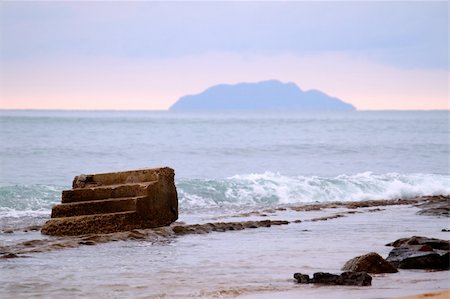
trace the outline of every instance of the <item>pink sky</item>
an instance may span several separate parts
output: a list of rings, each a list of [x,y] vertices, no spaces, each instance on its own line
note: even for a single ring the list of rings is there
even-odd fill
[[[34,62],[24,61],[19,64],[15,62],[14,67],[4,64],[3,86],[0,92],[2,109],[88,109],[165,110],[179,98],[187,94],[196,94],[213,85],[223,83],[256,82],[271,79],[276,79],[286,82],[294,82],[302,89],[318,89],[352,104],[361,110],[398,109],[402,110],[415,109],[449,109],[448,89],[449,83],[448,71],[441,70],[401,69],[338,53],[332,53],[299,57],[291,55],[268,56],[241,56],[234,54],[219,53],[213,54],[160,60],[103,58],[90,60],[71,58],[69,63],[55,59]]]
[[[352,104],[360,110],[401,109],[449,109],[449,32],[448,1],[440,2],[314,2],[169,2],[15,2],[0,2],[0,109],[98,109],[161,110],[169,108],[177,99],[188,94],[197,94],[214,85],[223,83],[256,82],[272,79],[296,83],[302,90],[317,89]]]

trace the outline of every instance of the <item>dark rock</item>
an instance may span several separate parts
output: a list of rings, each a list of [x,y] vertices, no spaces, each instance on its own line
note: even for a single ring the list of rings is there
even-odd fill
[[[311,282],[311,280],[309,276],[309,275],[304,274],[300,273],[295,273],[294,275],[294,279],[296,279],[298,283],[306,284]]]
[[[448,269],[448,261],[447,266],[439,254],[433,251],[420,251],[415,248],[405,246],[393,248],[386,260],[390,263],[395,267],[403,269]],[[448,253],[443,255],[447,255],[448,260]]]
[[[2,232],[6,234],[10,234],[14,233],[14,231],[10,229],[6,230],[5,230]]]
[[[408,238],[402,238],[390,243],[386,244],[388,246],[394,246],[395,248],[390,252],[388,257],[386,260],[396,267],[404,269],[431,269],[440,270],[449,269],[448,253],[450,248],[450,243],[446,240],[416,236]]]
[[[314,273],[313,276],[312,282],[314,283],[327,284],[337,284],[337,283],[339,279],[339,275],[328,273],[320,272],[316,272],[318,273]]]
[[[371,286],[372,277],[365,272],[360,272],[348,271],[343,273],[339,275],[328,273],[320,272],[314,273],[312,280],[307,274],[297,273],[294,274],[294,279],[296,279],[298,283],[306,284],[309,283],[313,283],[329,285],[341,285],[364,286]]]
[[[281,220],[271,220],[271,225],[285,225],[289,224],[289,221]]]
[[[443,269],[443,267],[441,263],[441,257],[439,254],[435,253],[427,253],[429,254],[417,255],[413,255],[400,261],[398,265],[399,268],[404,269]]]
[[[173,228],[173,232],[178,235],[178,234],[180,235],[187,234],[193,231],[192,230],[190,227],[182,226],[174,226]]]
[[[18,258],[20,257],[16,254],[12,253],[8,253],[6,254],[5,254],[1,256],[0,255],[0,259],[7,259],[14,258]]]
[[[445,217],[449,217],[450,215],[450,196],[428,196],[426,202],[421,204],[417,205],[420,209],[421,210],[416,213],[420,215],[434,216]]]
[[[93,241],[80,241],[79,244],[82,245],[96,245],[97,243]]]
[[[433,249],[446,250],[450,250],[450,243],[448,240],[444,240],[419,236],[412,236],[414,237],[406,238],[402,238],[390,243],[386,244],[386,246],[390,246],[397,247],[405,245],[428,245],[432,247]]]
[[[337,214],[335,215],[327,216],[315,218],[308,220],[307,221],[315,222],[320,221],[326,221],[331,219],[342,218],[340,217],[344,217],[346,216],[341,214]]]
[[[433,248],[429,245],[419,245],[417,246],[418,250],[417,248],[418,251],[427,252],[433,251]],[[410,247],[412,247],[411,245]]]
[[[450,256],[448,251],[446,254],[445,252],[445,254],[441,256],[441,265],[443,268],[444,269],[450,269]]]
[[[371,285],[372,277],[368,274],[365,272],[358,272],[351,271],[347,272],[343,272],[339,277],[338,284],[343,285],[364,286],[369,286]]]
[[[440,231],[445,232],[450,232],[450,229],[443,229]]]
[[[346,271],[363,272],[379,274],[377,273],[394,273],[399,271],[388,262],[385,260],[378,254],[374,252],[370,253],[356,257],[346,262],[342,269]]]

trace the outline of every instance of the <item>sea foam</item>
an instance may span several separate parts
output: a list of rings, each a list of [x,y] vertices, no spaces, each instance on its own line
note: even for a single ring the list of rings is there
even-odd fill
[[[450,195],[450,175],[424,174],[401,174],[397,173],[377,174],[367,172],[351,175],[344,174],[334,177],[306,176],[285,176],[279,173],[266,172],[257,174],[235,175],[227,178],[217,179],[178,179],[176,183],[179,196],[180,208],[186,211],[211,207],[228,207],[269,206],[304,203],[338,201],[355,201],[371,199],[385,199],[408,198],[427,195]],[[8,186],[0,186],[0,217],[24,217],[49,215],[52,206],[60,202],[61,191],[69,186],[41,185],[10,185]]]
[[[377,174],[366,172],[353,175],[340,175],[332,178],[315,176],[284,176],[278,173],[265,172],[260,174],[237,175],[224,179],[209,180],[193,179],[180,181],[178,185],[180,196],[181,205],[191,207],[213,205],[268,205],[336,201],[355,201],[371,199],[385,199],[408,198],[427,195],[450,195],[450,175],[422,174],[401,174],[397,173]]]

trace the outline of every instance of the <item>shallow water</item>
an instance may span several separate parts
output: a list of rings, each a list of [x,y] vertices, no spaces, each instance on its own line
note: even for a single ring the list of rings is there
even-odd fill
[[[383,245],[400,237],[416,235],[425,235],[430,237],[447,238],[449,234],[440,230],[448,226],[448,219],[415,215],[417,208],[409,206],[391,206],[380,211],[351,214],[342,218],[313,222],[304,221],[316,217],[338,213],[342,209],[329,209],[309,212],[279,211],[271,219],[303,219],[302,223],[232,232],[217,232],[201,235],[188,235],[168,238],[164,241],[123,241],[32,255],[32,258],[22,258],[0,261],[1,273],[9,273],[0,277],[0,283],[3,287],[0,294],[6,297],[23,298],[35,297],[160,298],[212,297],[248,295],[259,296],[267,292],[281,292],[279,296],[292,296],[292,292],[304,291],[308,294],[325,298],[334,292],[336,288],[297,285],[292,278],[293,273],[298,272],[311,274],[318,271],[339,272],[342,265],[353,256],[375,251],[386,257],[391,248]],[[336,287],[343,298],[374,298],[387,297],[439,289],[448,287],[448,271],[432,272],[413,270],[401,270],[398,274],[374,275],[373,286],[368,288]],[[230,218],[223,221],[236,221],[244,218]]]

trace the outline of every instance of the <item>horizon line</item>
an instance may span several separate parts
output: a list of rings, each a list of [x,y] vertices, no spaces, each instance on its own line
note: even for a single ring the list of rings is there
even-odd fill
[[[316,112],[348,113],[355,112],[381,112],[385,111],[408,112],[421,112],[446,111],[450,111],[450,108],[444,109],[375,109],[357,109],[350,111],[322,110],[300,110],[278,109],[274,110],[260,109],[233,109],[211,110],[207,110],[197,109],[199,110],[172,111],[169,109],[75,109],[53,108],[0,108],[0,111],[34,111],[39,112],[39,111],[62,112],[163,112],[178,113],[203,112],[207,113],[226,112],[288,112],[292,113],[301,112],[309,112],[307,113]]]

